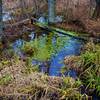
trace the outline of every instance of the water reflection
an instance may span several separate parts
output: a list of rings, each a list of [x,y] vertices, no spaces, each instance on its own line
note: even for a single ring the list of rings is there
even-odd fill
[[[49,33],[48,35],[37,37],[39,38],[33,39],[34,37],[34,31],[32,34],[32,39],[31,37],[30,42],[27,42],[25,43],[29,45],[27,46],[32,48],[30,49],[36,48],[36,52],[35,53],[32,57],[33,61],[32,59],[32,64],[34,65],[38,65],[41,72],[46,73],[47,73],[51,76],[59,76],[63,75],[61,73],[61,69],[64,65],[63,61],[66,56],[73,55],[78,55],[80,54],[80,50],[82,45],[82,41],[75,39],[74,38],[63,35],[56,34],[52,33]],[[21,56],[22,55],[21,52],[24,52],[19,48],[21,48],[24,42],[22,42],[24,41],[20,39],[16,41],[13,44],[14,50],[18,53],[19,51]],[[70,72],[66,72],[65,75],[68,75],[72,77],[76,77],[76,73],[73,71],[68,71]]]

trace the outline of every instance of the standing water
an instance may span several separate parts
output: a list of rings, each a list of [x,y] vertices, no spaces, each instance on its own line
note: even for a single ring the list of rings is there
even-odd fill
[[[53,76],[61,76],[61,70],[63,66],[64,68],[64,64],[63,62],[65,57],[67,56],[74,55],[78,55],[80,54],[80,50],[83,44],[83,41],[64,35],[62,35],[58,33],[56,34],[50,33],[49,35],[41,36],[37,38],[32,40],[32,37],[30,41],[31,42],[27,42],[20,39],[18,40],[14,43],[13,42],[13,47],[18,54],[22,56],[23,52],[25,55],[25,50],[29,48],[37,49],[35,50],[37,51],[35,51],[33,56],[30,57],[32,60],[33,58],[32,63],[34,65],[38,65],[41,72],[46,73],[48,73],[48,75]],[[74,71],[70,71],[66,73],[72,77],[76,77],[76,73]],[[22,55],[21,53],[22,51]]]
[[[50,75],[53,76],[60,76],[61,74],[60,75],[61,69],[64,65],[64,63],[63,62],[65,57],[68,56],[75,55],[79,55],[80,54],[80,50],[82,45],[82,41],[69,37],[69,39],[64,41],[66,42],[66,44],[62,46],[61,50],[55,55],[50,59],[52,59],[51,62],[51,66],[49,72]],[[75,75],[74,73],[72,76],[70,72],[70,74],[73,78],[73,75]],[[63,37],[62,38],[63,40]]]

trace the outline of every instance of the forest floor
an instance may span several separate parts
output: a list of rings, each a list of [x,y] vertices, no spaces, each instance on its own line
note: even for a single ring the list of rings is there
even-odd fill
[[[59,98],[63,96],[65,92],[64,92],[65,90],[63,89],[64,85],[64,78],[58,77],[52,77],[42,74],[44,73],[33,72],[31,67],[31,71],[25,64],[26,63],[22,61],[17,59],[12,59],[5,61],[4,59],[0,64],[0,99],[3,100],[35,100],[52,100],[53,97],[53,100],[59,100],[56,98]],[[68,81],[69,85],[72,84],[72,86],[75,82],[76,81],[72,78],[68,77],[66,78]],[[71,95],[78,94],[78,91],[75,89],[75,92]],[[70,90],[70,91],[74,91],[74,90]],[[70,94],[67,95],[71,96]],[[3,67],[2,65],[3,63]]]

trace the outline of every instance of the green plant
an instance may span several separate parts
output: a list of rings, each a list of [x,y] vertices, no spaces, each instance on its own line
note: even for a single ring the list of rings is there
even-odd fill
[[[68,38],[67,37],[63,37],[63,40],[62,37],[58,37],[56,38],[56,42],[54,45],[52,38],[53,40],[54,35],[55,34],[51,33],[50,34],[44,37],[41,37],[41,36],[37,38],[36,39],[29,42],[24,42],[26,43],[22,46],[21,50],[28,56],[32,58],[37,59],[40,61],[44,61],[50,59],[52,55],[56,54],[63,46],[66,42],[66,41]]]
[[[61,71],[62,75],[63,74],[67,71],[68,71],[68,67],[64,66],[62,66]]]
[[[81,100],[82,96],[79,90],[78,90],[81,85],[81,81],[79,80],[76,81],[76,80],[70,77],[63,77],[63,84],[61,88],[62,93],[61,91],[62,95],[61,99],[67,99],[69,98],[72,99],[70,98],[75,99]]]
[[[24,71],[25,74],[29,74],[35,72],[39,72],[39,68],[38,65],[33,66],[35,67],[29,66],[27,66]]]
[[[33,65],[32,62],[33,58],[28,57],[26,60],[25,67],[26,65],[25,71],[24,69],[24,73],[29,74],[33,72],[39,72],[39,66],[37,65]]]
[[[91,43],[87,43],[84,47],[84,50],[86,50],[82,52],[80,56],[73,56],[69,57],[65,60],[65,64],[68,66],[69,66],[75,70],[76,70],[78,74],[79,80],[81,80],[81,82],[79,81],[78,83],[83,85],[85,85],[83,86],[87,88],[85,90],[89,93],[91,92],[92,94],[95,89],[96,91],[96,92],[99,96],[100,94],[100,45],[98,44]]]
[[[86,89],[92,89],[97,91],[97,95],[98,93],[100,96],[100,74],[99,76],[98,71],[100,71],[100,66],[97,68],[93,68],[93,66],[91,67],[87,70],[86,71],[83,76],[84,76],[83,80],[84,84],[86,87]],[[97,66],[96,65],[96,67],[97,67]]]
[[[8,75],[4,75],[4,76],[0,78],[0,85],[5,85],[9,84],[9,81],[10,83],[12,79],[11,75],[7,74]]]
[[[90,90],[88,89],[96,90],[98,95],[100,95],[100,47],[97,43],[97,45],[94,45],[93,42],[90,46],[88,42],[88,47],[86,44],[86,48],[87,48],[85,52],[82,54],[81,55],[81,60],[80,58],[81,62],[81,66],[82,66],[84,70],[83,71],[80,75],[80,79],[81,78],[83,83],[86,87],[86,89]]]
[[[11,64],[10,60],[2,60],[0,63],[0,70],[1,70],[6,67],[10,65],[11,65]]]

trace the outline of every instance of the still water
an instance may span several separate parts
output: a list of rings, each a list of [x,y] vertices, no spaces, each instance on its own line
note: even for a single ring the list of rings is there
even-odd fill
[[[37,38],[38,39],[34,38],[33,39],[34,33],[33,31],[31,35],[28,36],[33,36],[30,39],[29,43],[28,41],[27,43],[29,47],[33,45],[33,49],[34,47],[38,48],[38,51],[36,55],[31,58],[33,58],[32,63],[34,65],[38,65],[40,70],[40,72],[47,73],[49,74],[47,75],[54,76],[59,76],[63,75],[61,73],[61,68],[64,67],[64,63],[63,62],[65,57],[68,56],[75,55],[79,55],[80,53],[81,48],[83,44],[83,41],[78,39],[57,33],[55,34],[50,33],[49,35],[43,34],[44,35]],[[13,43],[13,48],[16,53],[21,56],[23,56],[23,52],[20,48],[23,46],[25,41],[21,39],[17,40]],[[76,72],[71,70],[71,71],[65,73],[65,75],[70,75],[72,77],[77,77]]]

